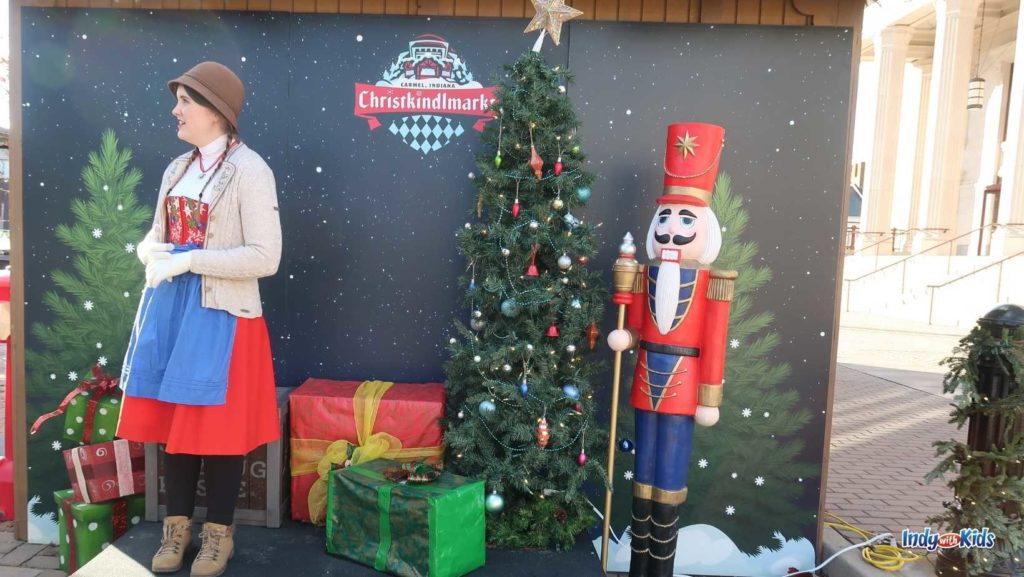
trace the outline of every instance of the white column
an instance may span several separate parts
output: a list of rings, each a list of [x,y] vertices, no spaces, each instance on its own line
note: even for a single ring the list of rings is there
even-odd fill
[[[1014,55],[1014,77],[1012,81],[1008,105],[1008,116],[1005,155],[1002,170],[1002,183],[1000,195],[998,223],[1024,223],[1024,143],[1024,81],[1024,69],[1021,65],[1024,61],[1024,10],[1018,10],[1017,37]],[[1016,228],[1001,228],[994,234],[991,255],[996,256],[1010,256],[1024,250],[1024,232]]]
[[[958,205],[967,115],[966,105],[968,84],[973,53],[972,49],[977,8],[977,0],[935,0],[936,28],[932,81],[928,117],[928,134],[925,151],[924,181],[921,191],[919,227],[947,230],[940,238],[918,234],[915,244],[916,249],[927,248],[956,235],[956,213]]]
[[[874,40],[876,58],[878,65],[878,79],[874,125],[874,143],[862,212],[865,216],[863,230],[871,232],[888,231],[892,226],[893,189],[895,178],[903,87],[907,50],[913,33],[908,26],[888,26]],[[878,244],[879,253],[891,252],[891,243]],[[879,237],[871,235],[859,237],[865,242],[876,242]]]
[[[915,153],[912,194],[910,204],[907,228],[913,230],[919,226],[920,201],[924,175],[923,170],[925,156],[926,140],[928,129],[928,113],[932,74],[932,62],[928,62],[915,65],[921,70],[921,85],[917,129],[917,137],[915,143]]]

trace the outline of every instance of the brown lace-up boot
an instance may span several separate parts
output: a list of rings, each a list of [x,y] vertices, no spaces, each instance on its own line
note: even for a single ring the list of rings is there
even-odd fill
[[[200,550],[191,567],[191,577],[215,577],[221,575],[225,570],[229,559],[233,556],[234,550],[233,535],[235,526],[206,522],[201,533],[202,545]]]
[[[151,570],[155,573],[172,573],[181,569],[185,553],[191,544],[192,534],[192,522],[190,518],[183,516],[167,516],[163,522],[163,534],[160,547],[152,560]]]

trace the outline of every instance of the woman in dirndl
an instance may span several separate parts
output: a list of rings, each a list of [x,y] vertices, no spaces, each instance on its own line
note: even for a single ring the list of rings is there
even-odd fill
[[[245,454],[280,437],[269,335],[262,313],[257,279],[275,274],[280,260],[281,234],[274,175],[262,158],[239,140],[237,120],[244,101],[244,86],[236,74],[221,64],[205,61],[167,84],[177,103],[171,112],[177,121],[177,136],[194,148],[173,161],[164,173],[152,228],[136,250],[145,267],[146,282],[123,367],[122,380],[125,396],[116,436],[135,441],[164,444],[167,505],[161,544],[152,561],[153,573],[178,572],[192,543],[192,522],[199,473],[203,467],[207,501],[207,517],[201,533],[201,547],[191,566],[192,577],[220,576],[234,552],[234,507],[242,479]]]

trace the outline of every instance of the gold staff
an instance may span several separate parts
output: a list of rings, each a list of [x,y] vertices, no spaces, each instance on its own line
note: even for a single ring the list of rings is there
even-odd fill
[[[611,424],[609,434],[607,468],[608,485],[605,498],[601,556],[603,570],[607,574],[608,564],[608,551],[614,477],[614,463],[616,444],[616,433],[622,358],[622,351],[616,351],[614,356],[611,410]],[[631,304],[634,285],[639,266],[635,259],[636,248],[631,234],[627,232],[620,247],[619,257],[613,265],[613,285],[614,289],[613,302],[618,305],[617,329],[625,329],[626,305]]]

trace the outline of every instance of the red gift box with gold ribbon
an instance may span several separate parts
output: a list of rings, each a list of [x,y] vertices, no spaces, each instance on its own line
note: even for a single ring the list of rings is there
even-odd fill
[[[327,495],[327,480],[331,470],[380,458],[404,461],[422,460],[440,463],[443,455],[441,419],[444,414],[445,391],[443,383],[394,383],[382,381],[339,381],[311,378],[290,394],[290,454],[292,519],[303,521],[323,522]]]

